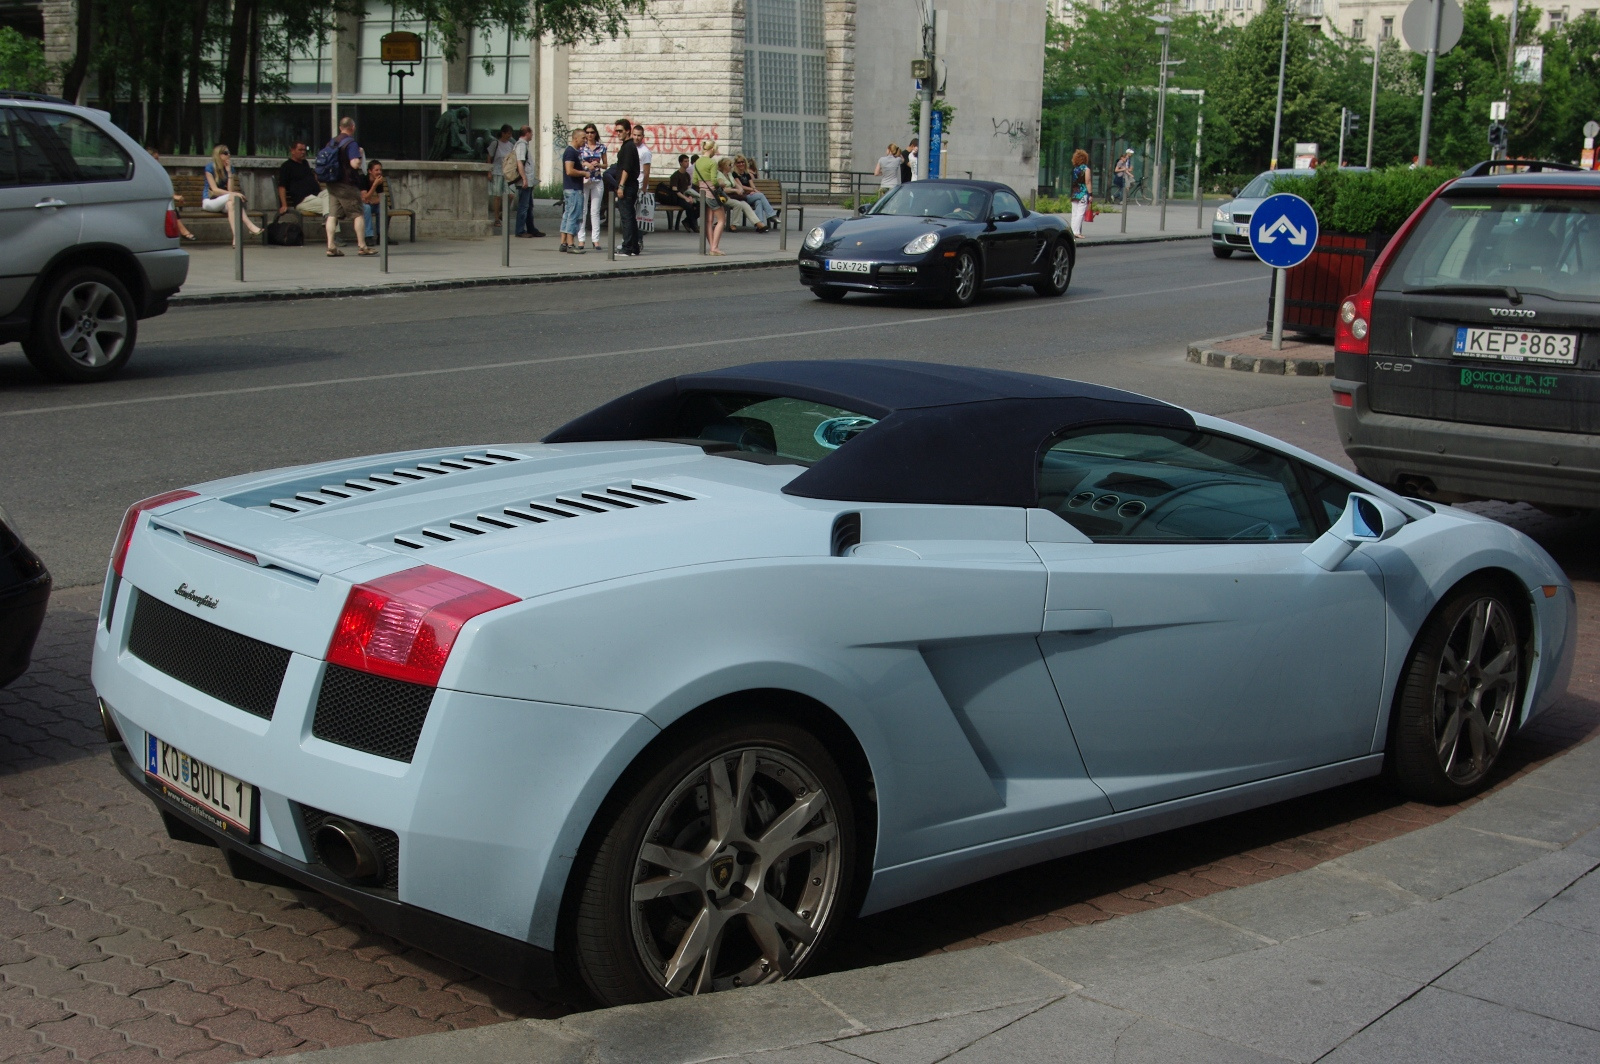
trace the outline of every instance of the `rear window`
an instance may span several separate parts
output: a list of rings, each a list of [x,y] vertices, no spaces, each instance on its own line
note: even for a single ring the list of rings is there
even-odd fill
[[[672,438],[725,445],[735,454],[765,456],[808,465],[825,457],[877,422],[875,418],[826,404],[792,397],[755,396],[741,393],[696,393],[685,397]]]
[[[1438,199],[1432,204],[1379,286],[1389,291],[1472,285],[1505,288],[1562,299],[1600,302],[1600,199],[1497,195]]]

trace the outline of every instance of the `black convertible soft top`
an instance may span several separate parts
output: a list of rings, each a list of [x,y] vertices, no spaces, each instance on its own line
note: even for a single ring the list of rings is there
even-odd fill
[[[684,401],[690,396],[712,392],[799,398],[878,417],[879,422],[803,472],[782,489],[791,495],[844,501],[1033,506],[1037,499],[1036,480],[1040,451],[1051,438],[1066,429],[1093,424],[1133,423],[1193,429],[1193,419],[1186,410],[1134,393],[1071,380],[999,370],[895,360],[767,361],[669,378],[623,396],[571,421],[543,439],[546,444],[671,437]]]

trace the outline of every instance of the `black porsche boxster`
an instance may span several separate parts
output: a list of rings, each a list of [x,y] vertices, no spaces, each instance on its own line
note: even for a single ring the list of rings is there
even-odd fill
[[[902,184],[854,217],[831,220],[809,230],[799,257],[800,278],[820,299],[839,300],[850,292],[916,292],[959,307],[972,303],[982,288],[1032,285],[1041,296],[1061,296],[1069,285],[1075,260],[1075,245],[1066,223],[1058,216],[1028,211],[1013,188],[992,181],[930,180]]]
[[[51,576],[41,561],[24,543],[4,509],[0,507],[0,688],[22,674],[28,667],[33,646],[45,616],[51,585]]]

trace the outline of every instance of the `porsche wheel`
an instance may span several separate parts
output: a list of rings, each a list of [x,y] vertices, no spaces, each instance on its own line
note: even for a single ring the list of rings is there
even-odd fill
[[[781,719],[757,719],[699,734],[659,757],[608,810],[613,819],[576,884],[581,891],[573,920],[573,963],[587,988],[606,1005],[704,993],[795,977],[817,956],[844,913],[855,861],[855,831],[851,800],[842,775],[824,747],[809,733]]]
[[[47,285],[36,307],[32,334],[23,346],[25,355],[38,371],[51,379],[67,382],[92,382],[114,375],[130,358],[137,336],[137,318],[127,289],[115,275],[96,267],[79,267],[67,270]]]
[[[1391,768],[1397,783],[1407,794],[1422,800],[1445,803],[1459,802],[1481,790],[1504,748],[1518,712],[1527,674],[1521,611],[1497,585],[1475,582],[1456,589],[1434,612],[1419,635],[1404,673],[1397,703]]]
[[[959,308],[969,306],[975,301],[979,286],[979,269],[976,257],[971,248],[964,248],[958,252],[954,261],[944,301],[949,306]]]
[[[1070,283],[1073,269],[1073,263],[1070,250],[1065,239],[1055,245],[1052,249],[1043,279],[1034,285],[1036,291],[1040,296],[1049,297],[1059,296],[1065,293]]]
[[[847,290],[835,286],[819,285],[813,288],[814,295],[821,300],[832,302],[842,301],[847,294]]]
[[[1213,245],[1212,248],[1214,256],[1220,259],[1226,259],[1231,257],[1233,253],[1233,249],[1228,247]]]

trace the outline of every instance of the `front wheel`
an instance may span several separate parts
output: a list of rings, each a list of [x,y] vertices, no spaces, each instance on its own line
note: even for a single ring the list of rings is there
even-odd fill
[[[604,834],[574,884],[579,893],[573,920],[572,963],[589,990],[606,1006],[697,994],[796,977],[811,964],[845,914],[856,856],[856,833],[850,794],[836,763],[816,737],[784,719],[760,715],[690,736],[659,754],[602,812]]]
[[[1054,246],[1046,266],[1044,278],[1033,286],[1040,296],[1051,297],[1059,296],[1065,293],[1070,283],[1073,267],[1072,255],[1064,238]]]
[[[947,306],[959,308],[969,306],[976,300],[979,284],[979,274],[976,256],[970,248],[964,248],[957,253],[944,300]]]
[[[24,345],[24,354],[39,372],[55,380],[67,382],[93,382],[117,373],[130,358],[137,336],[137,317],[128,290],[115,275],[95,267],[70,268],[47,285],[36,308],[31,335]]]
[[[1214,256],[1220,259],[1226,259],[1231,257],[1233,253],[1233,249],[1228,247],[1213,245],[1212,249]]]
[[[1413,798],[1438,803],[1456,803],[1482,790],[1506,743],[1518,713],[1527,667],[1519,609],[1496,584],[1475,581],[1453,591],[1429,618],[1418,637],[1401,679],[1389,766],[1399,787]]]

